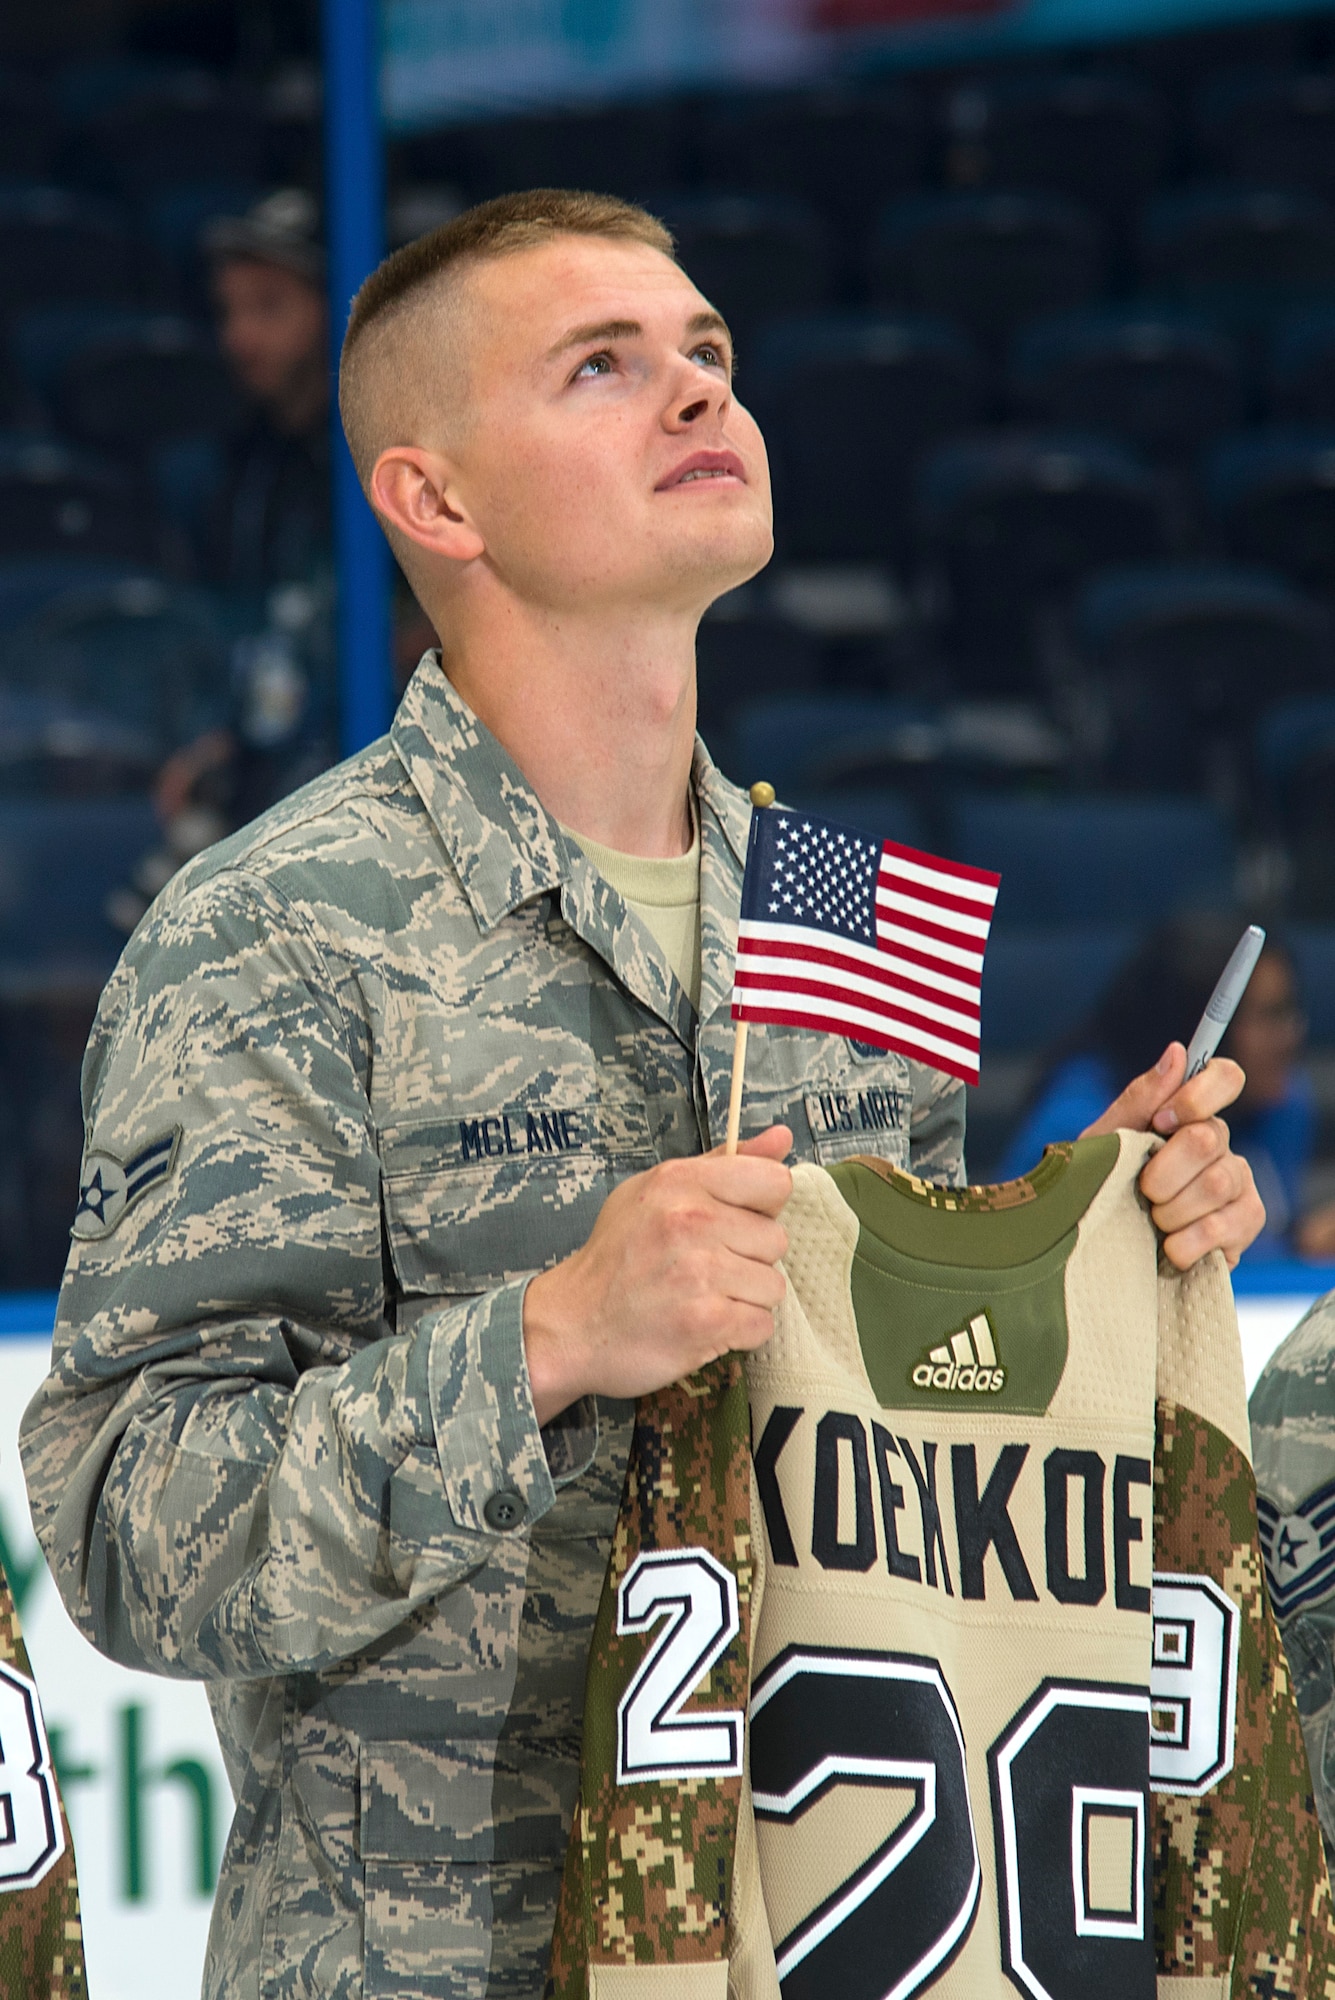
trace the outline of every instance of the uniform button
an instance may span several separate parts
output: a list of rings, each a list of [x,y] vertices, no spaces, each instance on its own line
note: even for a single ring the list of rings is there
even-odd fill
[[[525,1517],[526,1507],[522,1497],[514,1490],[502,1489],[492,1494],[485,1503],[483,1510],[484,1518],[488,1526],[497,1531],[508,1531],[517,1527]]]

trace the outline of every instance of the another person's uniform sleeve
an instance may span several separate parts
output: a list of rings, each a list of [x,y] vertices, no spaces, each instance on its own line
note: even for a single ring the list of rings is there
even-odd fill
[[[26,1412],[20,1441],[37,1531],[70,1614],[98,1648],[124,1664],[187,1676],[244,1678],[318,1667],[361,1650],[481,1565],[526,1560],[518,1529],[550,1508],[555,1488],[531,1400],[522,1341],[522,1278],[463,1301],[421,1300],[387,1323],[378,1153],[368,1094],[371,1035],[365,991],[308,921],[262,878],[235,870],[165,897],[131,945],[104,998],[84,1069],[87,1145],[73,1247],[59,1303],[52,1372]]]
[[[87,2000],[78,1887],[70,1835],[53,1766],[40,1702],[7,1579],[0,1568],[0,2000]]]
[[[911,1061],[912,1105],[910,1120],[910,1169],[920,1179],[939,1185],[965,1186],[965,1143],[966,1091],[963,1081],[921,1064]]]
[[[1335,1293],[1317,1302],[1268,1361],[1249,1399],[1262,1545],[1269,1586],[1292,1676],[1329,1863],[1335,1851]]]

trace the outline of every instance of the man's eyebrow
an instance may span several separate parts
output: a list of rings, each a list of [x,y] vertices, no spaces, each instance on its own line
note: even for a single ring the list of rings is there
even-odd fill
[[[547,360],[555,360],[571,349],[605,341],[641,338],[644,333],[643,324],[633,320],[614,319],[585,325],[571,330],[548,350]],[[686,323],[686,336],[694,336],[709,332],[719,333],[732,345],[732,336],[726,322],[716,310],[708,309],[696,314]]]
[[[638,321],[614,319],[581,326],[564,335],[548,352],[547,359],[554,359],[572,348],[609,340],[637,338],[643,336],[644,328]]]

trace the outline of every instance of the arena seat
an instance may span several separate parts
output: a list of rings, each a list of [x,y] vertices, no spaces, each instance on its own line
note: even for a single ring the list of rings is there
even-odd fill
[[[658,210],[676,238],[676,256],[702,293],[726,316],[742,352],[762,321],[787,313],[811,310],[826,303],[830,285],[831,265],[827,233],[816,210],[810,204],[779,198],[727,192],[672,198]]]
[[[200,592],[189,591],[147,575],[134,575],[51,599],[0,642],[0,683],[15,691],[59,697],[82,712],[102,710],[152,737],[161,754],[227,719],[230,707],[228,656],[223,632],[212,603]]]
[[[420,178],[443,179],[466,185],[474,199],[537,185],[593,188],[642,202],[648,191],[681,186],[685,170],[685,123],[678,99],[656,98],[525,113],[417,135],[408,151]]]
[[[811,635],[789,622],[767,615],[734,615],[730,608],[722,614],[716,611],[706,616],[699,628],[696,641],[699,724],[716,755],[723,756],[725,736],[734,711],[746,704],[761,699],[815,692],[820,679],[821,647]]]
[[[1208,184],[1157,196],[1146,208],[1141,231],[1141,274],[1147,291],[1219,317],[1242,328],[1264,327],[1291,308],[1335,300],[1335,209],[1305,190]]]
[[[958,185],[1034,189],[1073,196],[1106,217],[1124,217],[1150,194],[1163,174],[1168,148],[1168,108],[1158,92],[1136,76],[1101,70],[1015,77],[1003,73],[973,78],[949,92],[944,108],[947,176]]]
[[[1288,908],[1303,914],[1335,917],[1335,695],[1323,693],[1278,702],[1261,716],[1254,741],[1259,816],[1269,833],[1281,842],[1289,879],[1286,885]],[[1329,1007],[1335,1009],[1334,987]]]
[[[1071,622],[1076,645],[1107,691],[1111,722],[1110,767],[1130,782],[1148,785],[1200,782],[1223,755],[1239,782],[1248,763],[1245,739],[1261,707],[1275,699],[1321,686],[1331,663],[1331,623],[1324,607],[1269,571],[1204,563],[1168,563],[1102,574],[1090,580],[1074,600]]]
[[[814,201],[836,228],[863,230],[868,209],[918,183],[924,169],[927,137],[920,99],[904,86],[879,78],[874,85],[829,83],[807,90],[750,91],[711,98],[702,110],[698,168],[710,183]]]
[[[947,322],[921,317],[849,312],[800,318],[769,330],[757,340],[754,367],[747,370],[747,395],[766,433],[775,488],[776,526],[782,556],[795,561],[883,559],[903,545],[911,521],[911,470],[925,448],[979,413],[983,370],[967,339]]]
[[[1205,169],[1263,184],[1302,187],[1335,198],[1335,76],[1326,70],[1263,68],[1233,68],[1206,79],[1195,94],[1192,108],[1197,148]]]
[[[1104,275],[1100,232],[1091,211],[1079,204],[1054,195],[992,191],[919,195],[891,203],[881,214],[870,250],[870,284],[874,300],[953,318],[993,346],[1019,324],[1040,314],[1084,305],[1100,292]]]
[[[918,514],[924,545],[947,577],[956,626],[971,642],[1010,652],[1024,649],[1038,608],[1063,596],[1081,576],[1110,560],[1139,561],[1162,553],[1165,533],[1157,490],[1149,470],[1126,447],[1084,434],[1054,430],[987,433],[941,445],[924,460],[918,479]]]
[[[42,304],[104,302],[133,303],[139,292],[139,262],[125,216],[113,204],[53,187],[0,190],[0,316]]]
[[[134,573],[132,565],[112,561],[65,556],[7,559],[0,553],[0,634],[6,633],[57,598],[75,593],[102,589]]]
[[[1335,430],[1278,429],[1245,434],[1219,444],[1209,457],[1206,475],[1207,497],[1232,552],[1241,560],[1273,566],[1308,587],[1328,593],[1335,589]]]
[[[1335,306],[1298,312],[1284,319],[1275,330],[1268,357],[1267,382],[1269,411],[1275,421],[1320,426],[1335,430]]]
[[[787,802],[796,810],[834,820],[885,840],[892,840],[921,849],[930,847],[930,842],[918,805],[912,797],[897,788],[886,786],[842,786],[829,789],[798,787]]]
[[[109,972],[123,942],[107,921],[102,908],[110,891],[128,876],[139,857],[159,836],[150,800],[143,796],[86,800],[0,799],[0,984],[13,982],[17,973],[35,980],[75,961]]]
[[[853,755],[865,755],[870,745],[882,744],[890,755],[898,745],[906,761],[913,758],[915,747],[935,742],[933,711],[929,704],[880,696],[826,694],[775,698],[751,702],[739,708],[733,717],[732,744],[734,767],[749,783],[761,778],[773,784],[782,797],[831,791],[831,775]]]
[[[1074,1031],[1093,1008],[1116,972],[1135,948],[1140,933],[1136,923],[1076,923],[1013,928],[999,917],[989,943],[983,975],[981,1010],[983,1065],[991,1053],[1048,1050]]]
[[[0,440],[0,553],[7,559],[58,556],[111,559],[141,564],[152,560],[153,532],[133,485],[113,466],[49,440],[20,438]]]
[[[1067,923],[1145,925],[1182,910],[1227,906],[1233,893],[1234,854],[1231,834],[1221,813],[1207,803],[1171,795],[1134,798],[1089,794],[1053,798],[961,793],[950,803],[949,820],[953,856],[970,864],[999,871],[1003,877],[996,910],[998,934],[1015,926]]]
[[[1010,394],[1021,412],[1047,422],[1111,433],[1154,458],[1180,462],[1241,420],[1244,382],[1238,346],[1223,332],[1201,317],[1134,304],[1083,311],[1037,322],[1022,331],[1013,346],[1009,370]]]
[[[28,380],[41,392],[64,431],[91,446],[139,455],[166,437],[224,431],[236,416],[237,396],[212,340],[189,321],[172,315],[79,307],[46,309],[18,318],[11,338]]]
[[[132,200],[189,180],[264,181],[267,169],[267,127],[259,98],[243,87],[205,71],[186,71],[142,81],[84,119],[77,135],[77,172],[87,183],[112,190]]]
[[[1285,926],[1281,935],[1292,951],[1297,969],[1299,990],[1307,1020],[1308,1038],[1313,1045],[1328,1048],[1335,1044],[1335,924],[1299,924]]]
[[[0,70],[0,181],[43,181],[53,164],[56,118],[46,78],[38,72],[8,69]]]

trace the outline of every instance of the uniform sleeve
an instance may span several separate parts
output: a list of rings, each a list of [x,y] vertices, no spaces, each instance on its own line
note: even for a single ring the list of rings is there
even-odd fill
[[[964,1082],[922,1064],[909,1062],[912,1085],[912,1108],[910,1124],[910,1169],[918,1177],[933,1184],[961,1186],[965,1184],[964,1146],[966,1102]]]
[[[402,1623],[406,1613],[490,1561],[524,1566],[524,1527],[550,1508],[555,1493],[530,1395],[522,1339],[523,1280],[462,1302],[426,1306],[408,1329],[387,1322],[378,1155],[365,1087],[370,1035],[309,925],[264,881],[234,872],[172,897],[132,942],[103,1000],[85,1064],[85,1184],[58,1310],[52,1369],[22,1421],[21,1449],[36,1529],[68,1611],[95,1646],[123,1664],[196,1678],[269,1676],[349,1657]]]
[[[1335,1507],[1335,1293],[1319,1299],[1266,1364],[1252,1393],[1250,1411],[1263,1547],[1269,1585],[1289,1665],[1328,1857],[1335,1853]]]

